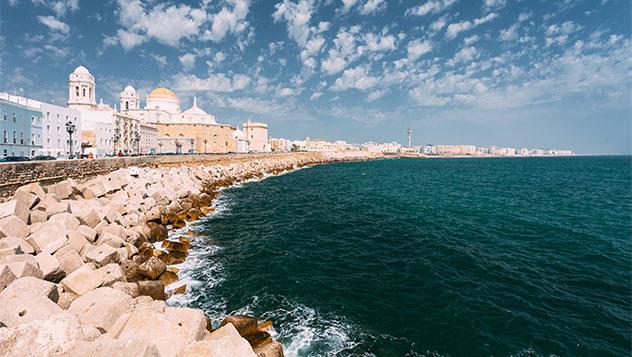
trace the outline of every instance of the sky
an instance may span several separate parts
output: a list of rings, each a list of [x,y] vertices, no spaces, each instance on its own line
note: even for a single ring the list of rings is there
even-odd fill
[[[118,103],[118,94],[129,83],[141,93],[142,103],[153,88],[164,85],[177,93],[183,110],[190,107],[195,95],[199,106],[224,123],[239,125],[247,119],[268,122],[271,137],[339,139],[357,143],[369,141],[406,143],[407,127],[413,128],[413,144],[464,144],[567,149],[586,154],[632,153],[632,88],[631,5],[629,0],[294,0],[225,0],[211,1],[113,0],[0,0],[0,91],[17,92],[39,100],[66,105],[68,76],[79,64],[88,68],[97,80],[96,97],[113,106]]]

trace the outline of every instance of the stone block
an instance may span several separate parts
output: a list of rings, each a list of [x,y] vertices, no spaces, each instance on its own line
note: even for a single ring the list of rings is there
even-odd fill
[[[59,294],[59,298],[57,302],[57,305],[61,307],[62,309],[67,310],[70,306],[73,301],[79,297],[75,294],[70,292],[63,292]]]
[[[21,219],[15,215],[11,215],[0,219],[0,237],[10,237],[25,238],[29,235],[30,231],[28,225]]]
[[[68,275],[84,265],[84,261],[80,255],[69,245],[65,245],[52,255],[59,260],[62,268],[66,275]]]
[[[106,244],[114,248],[119,248],[123,245],[124,241],[122,238],[117,235],[108,232],[108,231],[104,230],[102,234],[100,234],[98,239],[97,240],[97,244],[99,245]]]
[[[77,343],[83,340],[83,336],[78,317],[72,314],[65,312],[58,308],[60,311],[52,315],[46,316],[46,319],[37,319],[26,324],[10,328],[0,328],[0,353],[4,356],[67,356],[73,350]]]
[[[225,317],[219,326],[224,326],[230,323],[235,327],[241,336],[246,336],[255,333],[257,330],[258,321],[254,318],[246,315],[230,315]]]
[[[0,323],[8,327],[13,327],[21,324],[39,320],[43,320],[47,319],[52,315],[59,313],[63,311],[55,302],[44,296],[29,296],[28,298],[0,297],[0,306],[3,306],[0,310]]]
[[[165,226],[160,224],[155,224],[157,225],[153,225],[150,229],[149,241],[151,242],[155,242],[162,241],[168,238],[168,230]]]
[[[76,213],[74,211],[73,213],[77,218],[80,222],[82,224],[90,227],[94,227],[98,224],[101,219],[102,218],[98,215],[96,210],[91,208],[88,208]]]
[[[125,293],[133,298],[138,297],[140,294],[138,286],[138,284],[134,282],[130,282],[118,281],[113,283],[111,287]]]
[[[125,278],[123,270],[119,264],[112,263],[107,265],[96,270],[97,274],[99,274],[103,282],[101,286],[110,286],[117,282],[125,282]]]
[[[28,207],[29,210],[35,206],[39,201],[40,200],[38,196],[32,193],[28,192],[24,190],[18,190],[13,194],[13,199],[19,201],[23,206]]]
[[[166,307],[164,313],[165,316],[172,322],[179,326],[184,328],[189,335],[189,339],[197,341],[204,339],[207,331],[206,328],[208,320],[202,310],[182,307]]]
[[[38,199],[43,199],[45,195],[45,193],[41,186],[36,182],[28,184],[27,184],[20,187],[16,190],[16,194],[19,191],[24,191],[24,192],[32,194],[38,197]]]
[[[0,292],[1,292],[14,281],[17,279],[13,272],[9,268],[7,265],[0,265]]]
[[[123,227],[117,224],[110,224],[100,229],[102,230],[97,230],[100,236],[106,233],[109,233],[117,236],[124,240],[125,240],[128,234],[127,235],[127,230]]]
[[[65,245],[68,241],[67,230],[66,228],[57,223],[52,223],[44,222],[26,239],[28,243],[32,245],[36,253],[44,251],[52,254]]]
[[[40,252],[35,258],[41,271],[43,275],[43,279],[49,281],[54,282],[58,282],[62,280],[66,275],[66,274],[62,267],[60,262],[57,258],[46,252]]]
[[[141,274],[142,274],[148,278],[153,279],[157,279],[166,269],[166,264],[161,260],[155,257],[151,257],[146,261],[139,266],[139,270]]]
[[[13,299],[28,299],[35,296],[40,296],[45,297],[56,303],[59,297],[59,292],[56,285],[47,281],[32,277],[23,277],[14,281],[0,293],[0,298]]]
[[[94,242],[96,240],[97,234],[96,230],[86,225],[81,225],[77,228],[77,232],[79,233],[90,242]]]
[[[48,215],[45,211],[41,210],[33,210],[35,211],[31,211],[29,220],[30,224],[40,223],[43,222],[47,221],[48,217]]]
[[[70,197],[75,191],[76,187],[76,183],[71,179],[67,179],[49,187],[48,191],[55,194],[59,199],[66,199]]]
[[[156,300],[165,300],[166,298],[164,289],[165,287],[163,282],[159,281],[137,281],[140,296],[148,296]]]
[[[49,200],[45,207],[45,210],[48,216],[49,217],[61,213],[68,213],[70,210],[69,202],[67,200],[56,202],[58,201],[53,200]]]
[[[84,340],[87,342],[81,342],[77,343],[69,355],[70,356],[110,357],[113,356],[131,356],[154,357],[166,357],[165,355],[161,355],[157,347],[152,343],[147,341],[136,339],[117,340],[112,338],[110,334],[99,335],[96,339],[86,337],[84,331]]]
[[[92,249],[86,254],[85,258],[86,262],[91,262],[95,263],[97,267],[101,267],[114,262],[118,262],[118,253],[116,249],[106,244],[102,244]]]
[[[21,219],[23,223],[27,224],[30,212],[30,207],[22,201],[17,200],[13,199],[11,200],[0,204],[0,219],[11,216],[16,216]]]
[[[69,312],[76,314],[79,318],[82,324],[93,326],[103,332],[107,332],[114,323],[122,314],[130,312],[130,307],[132,300],[130,296],[118,290],[107,287],[100,287],[81,296],[74,301],[72,303],[68,309]]]
[[[178,353],[177,357],[194,356],[221,356],[244,357],[257,357],[248,342],[242,338],[232,324],[228,324],[212,332],[209,337],[201,341],[197,341],[188,345]]]
[[[66,212],[62,212],[51,216],[49,219],[49,222],[57,223],[62,226],[72,231],[76,230],[80,223],[76,217],[70,213]]]
[[[107,192],[106,188],[103,183],[99,180],[95,180],[95,181],[83,190],[83,197],[87,199],[97,198],[100,197],[104,196]]]
[[[99,287],[102,283],[101,276],[93,270],[88,265],[84,265],[67,276],[60,283],[64,290],[75,294],[81,296]]]
[[[75,230],[76,231],[70,231],[69,235],[68,236],[68,244],[78,253],[79,253],[83,250],[84,246],[89,244],[88,240],[80,233],[79,232]]]
[[[43,278],[43,274],[39,268],[36,260],[34,256],[27,254],[21,254],[17,255],[0,257],[0,266],[5,265],[12,271],[16,278],[29,277]]]
[[[34,254],[34,250],[32,246],[25,240],[21,238],[13,237],[6,237],[1,239],[0,240],[0,249],[12,247],[19,246],[22,253],[20,254]]]

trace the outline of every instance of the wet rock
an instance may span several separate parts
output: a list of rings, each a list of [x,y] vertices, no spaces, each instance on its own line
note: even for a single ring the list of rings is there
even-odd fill
[[[157,224],[152,227],[151,227],[149,239],[150,242],[156,242],[165,240],[168,236],[168,232],[167,228],[163,225],[159,224]]]
[[[179,280],[179,278],[177,274],[171,271],[166,270],[166,271],[161,274],[159,278],[159,280],[163,282],[165,285],[169,285]]]
[[[166,264],[161,260],[155,257],[150,257],[146,262],[142,263],[139,267],[140,273],[148,278],[153,279],[157,279],[166,269]]]
[[[164,290],[165,286],[162,281],[141,281],[137,282],[140,296],[149,296],[156,300],[166,300],[166,295]]]
[[[252,317],[244,315],[230,315],[225,317],[219,326],[224,326],[230,323],[235,327],[241,336],[246,336],[254,333],[258,331],[257,326],[258,324],[256,319]]]
[[[177,220],[173,221],[172,226],[175,230],[176,229],[182,228],[186,226],[186,222],[184,220],[180,219],[175,219]]]
[[[189,249],[191,248],[191,246],[190,242],[174,241],[168,240],[164,240],[161,245],[163,249],[170,251],[174,251],[185,252]]]
[[[258,357],[283,357],[284,355],[283,348],[281,344],[277,341],[274,340],[269,343],[259,347],[255,348],[254,351]]]
[[[187,285],[185,284],[182,285],[174,289],[172,293],[175,295],[178,295],[186,293],[186,291]]]

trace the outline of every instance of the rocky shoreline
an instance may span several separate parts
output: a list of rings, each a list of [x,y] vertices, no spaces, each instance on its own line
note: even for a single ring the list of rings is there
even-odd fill
[[[381,156],[360,152],[332,153],[292,154],[208,165],[201,163],[168,167],[122,169],[78,183],[71,178],[46,187],[33,183],[18,188],[10,199],[0,205],[0,341],[0,355],[65,356],[106,356],[129,355],[158,356],[283,356],[282,346],[269,335],[273,323],[246,316],[227,316],[216,330],[202,310],[169,306],[164,302],[170,295],[186,293],[187,285],[178,283],[178,269],[171,266],[186,261],[194,232],[173,239],[169,239],[169,229],[182,228],[212,212],[211,204],[221,188],[237,183],[321,163],[375,159]],[[166,292],[166,285],[175,287]]]

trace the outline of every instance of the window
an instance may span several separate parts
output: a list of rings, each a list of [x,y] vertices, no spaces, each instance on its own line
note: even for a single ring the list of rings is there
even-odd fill
[[[75,89],[75,94],[78,98],[79,96],[79,86],[76,86]]]
[[[6,121],[7,119],[7,112],[3,112],[3,120]]]
[[[13,131],[13,144],[16,144],[17,142],[17,138],[16,131]]]
[[[14,112],[12,117],[14,124],[16,121],[16,115]]]
[[[90,86],[89,91],[89,98],[92,98],[92,89]]]
[[[50,125],[47,125],[47,133],[50,134]]]
[[[129,103],[127,100],[125,103],[125,109],[128,110],[129,110]]]
[[[57,121],[59,124],[60,120],[60,115],[58,112],[57,117]]]
[[[3,133],[3,142],[6,143],[8,142],[8,134],[7,130],[4,130]],[[5,155],[6,157],[6,152]]]
[[[46,116],[47,122],[50,118],[50,112],[47,112]]]
[[[7,149],[4,149],[3,154],[6,158],[7,155]]]
[[[20,144],[23,145],[24,145],[25,141],[24,140],[24,135],[21,131],[20,136]]]
[[[83,92],[82,90],[83,94],[83,97],[86,97],[86,88],[83,88]]]

